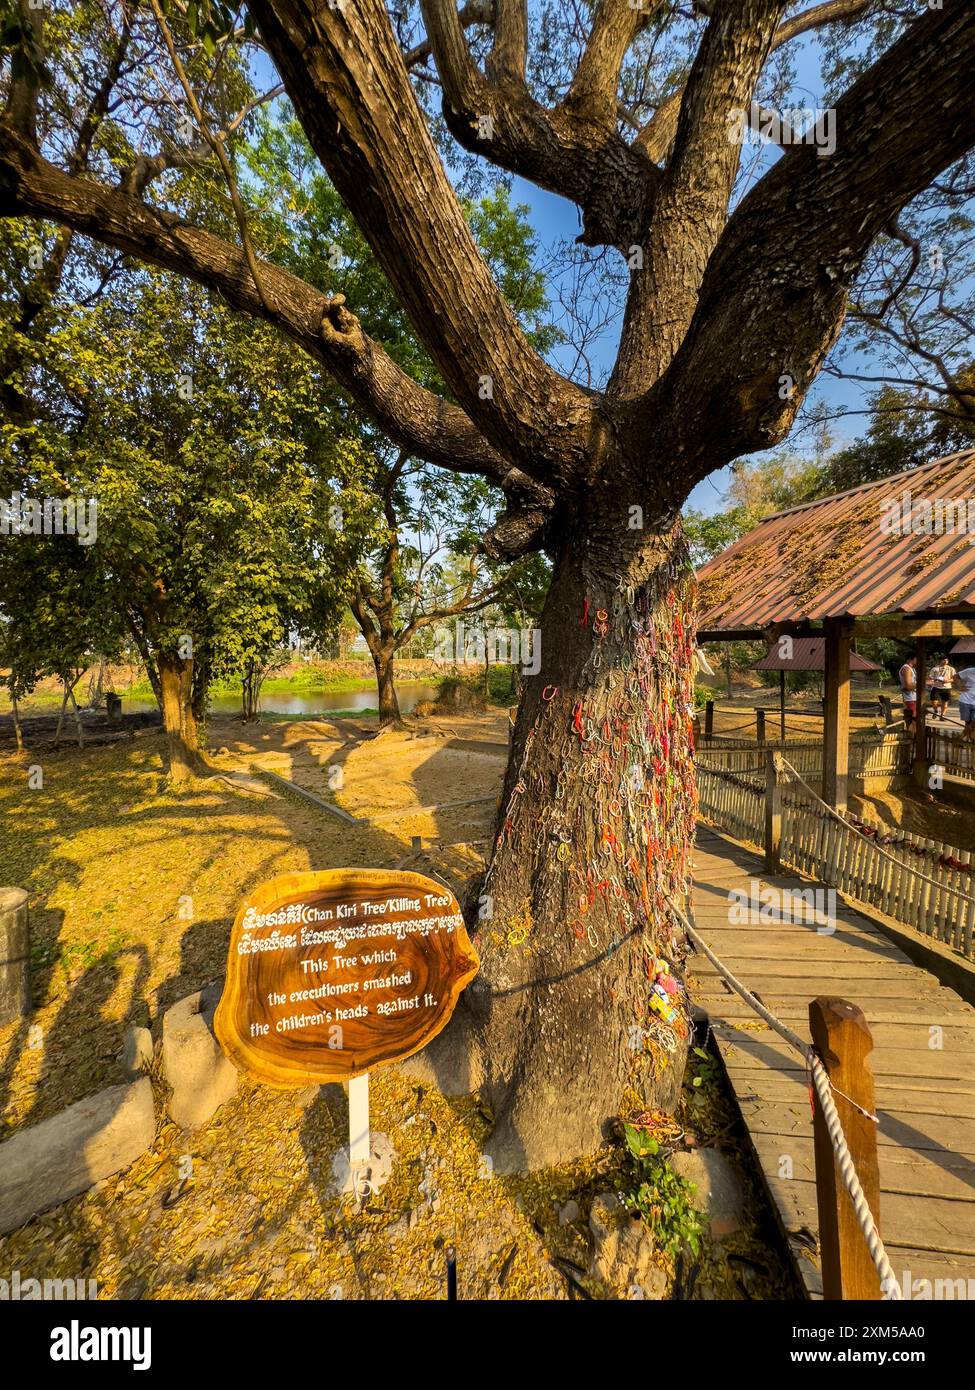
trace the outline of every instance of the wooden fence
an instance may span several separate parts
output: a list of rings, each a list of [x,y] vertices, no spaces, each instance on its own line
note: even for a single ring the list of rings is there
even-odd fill
[[[764,776],[766,750],[772,748],[782,753],[801,775],[810,779],[819,779],[822,775],[823,746],[821,741],[793,741],[759,744],[754,741],[737,740],[734,744],[713,742],[698,748],[698,755],[709,765],[727,771]],[[911,737],[903,734],[850,740],[848,776],[857,780],[876,779],[892,780],[911,771],[913,746]]]
[[[950,734],[928,726],[926,730],[926,757],[929,764],[940,766],[946,774],[967,780],[975,780],[975,742],[968,741],[959,735]]]
[[[954,948],[974,960],[975,880],[972,855],[966,851],[867,820],[856,822],[868,832],[866,838],[838,822],[823,804],[813,798],[794,782],[771,789],[767,777],[731,771],[698,759],[697,776],[701,816],[738,838],[762,846],[766,839],[766,798],[775,794],[780,858],[786,864],[903,923]]]

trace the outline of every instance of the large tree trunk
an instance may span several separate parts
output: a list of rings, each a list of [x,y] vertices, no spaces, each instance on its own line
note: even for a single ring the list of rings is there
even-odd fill
[[[402,723],[394,679],[394,653],[391,648],[377,644],[370,648],[376,674],[379,708],[379,728]]]
[[[192,707],[193,661],[160,655],[158,661],[162,716],[169,747],[169,775],[171,784],[178,788],[192,781],[198,770],[198,728]]]
[[[678,1000],[679,1024],[668,1034],[650,1007],[657,958],[681,969],[685,947],[668,907],[668,896],[684,905],[695,804],[691,736],[691,574],[681,538],[668,535],[645,540],[629,559],[601,555],[577,535],[561,547],[542,621],[542,668],[528,683],[517,720],[499,816],[495,854],[480,893],[477,940],[482,966],[432,1063],[448,1089],[479,1088],[494,1110],[495,1126],[487,1148],[498,1172],[540,1167],[591,1151],[599,1145],[607,1121],[627,1106],[673,1111],[682,1079],[689,1027],[686,1004]]]
[[[241,682],[242,704],[242,718],[244,722],[253,722],[259,718],[260,702],[260,693],[264,678],[264,668],[254,661],[250,661],[245,664]]]

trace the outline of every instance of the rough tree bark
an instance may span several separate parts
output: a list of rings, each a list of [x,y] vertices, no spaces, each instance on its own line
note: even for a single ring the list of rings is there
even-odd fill
[[[192,781],[199,770],[199,739],[197,722],[192,709],[193,661],[168,654],[158,654],[157,663],[164,730],[167,738],[169,758],[169,781],[174,788],[181,788]]]
[[[498,1171],[539,1166],[558,1154],[590,1150],[606,1119],[630,1102],[670,1111],[677,1100],[687,1045],[686,1016],[677,1031],[657,1027],[648,999],[659,957],[680,972],[685,954],[667,900],[684,901],[695,798],[691,753],[691,572],[679,531],[593,545],[581,523],[565,536],[556,555],[553,581],[542,619],[542,667],[521,700],[501,803],[494,856],[480,893],[477,941],[483,968],[466,995],[471,1063],[498,1119],[487,1149]]]
[[[376,674],[378,696],[379,722],[380,727],[399,725],[402,721],[394,679],[394,648],[378,644],[371,652]]]
[[[482,1085],[496,1112],[490,1150],[500,1168],[535,1166],[591,1150],[619,1106],[673,1104],[686,1045],[686,1011],[672,1030],[651,1021],[650,978],[658,952],[679,967],[683,948],[666,903],[685,889],[694,795],[690,755],[690,582],[675,517],[695,482],[739,456],[781,442],[841,328],[851,287],[870,245],[900,209],[975,144],[969,73],[975,57],[975,8],[959,3],[921,12],[835,103],[836,152],[822,158],[811,145],[792,145],[729,214],[739,151],[728,141],[728,112],[749,105],[768,53],[796,35],[861,13],[859,0],[827,0],[785,20],[778,0],[713,0],[701,9],[702,38],[683,88],[627,143],[617,122],[621,61],[637,32],[664,7],[600,0],[563,99],[543,108],[525,82],[528,25],[521,0],[495,0],[493,48],[482,68],[472,53],[454,0],[423,0],[427,41],[403,56],[382,0],[251,0],[249,8],[310,143],[381,265],[448,390],[449,401],[413,382],[366,333],[348,305],[264,262],[257,286],[240,247],[144,200],[148,155],[111,187],[45,159],[13,102],[0,129],[0,215],[46,217],[213,288],[239,309],[272,323],[322,362],[362,410],[406,451],[437,465],[490,478],[504,492],[508,508],[485,541],[495,556],[510,558],[544,546],[556,568],[542,623],[542,671],[525,685],[478,924],[483,969],[427,1060],[447,1090]],[[643,251],[642,269],[633,264],[618,361],[605,392],[589,391],[561,376],[532,349],[482,257],[411,89],[409,63],[432,56],[444,94],[444,121],[462,145],[578,204],[584,243]],[[167,673],[163,703],[174,708],[180,673]],[[630,529],[636,503],[646,524]]]

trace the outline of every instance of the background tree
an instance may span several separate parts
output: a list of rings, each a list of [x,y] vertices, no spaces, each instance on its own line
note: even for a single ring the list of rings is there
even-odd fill
[[[840,0],[789,15],[782,0],[718,0],[693,10],[604,0],[585,18],[571,4],[530,11],[520,0],[497,0],[490,18],[445,0],[424,0],[421,36],[410,32],[415,10],[394,27],[381,0],[249,0],[248,13],[310,143],[441,377],[444,393],[419,385],[364,326],[351,301],[255,254],[226,168],[230,121],[221,83],[200,82],[195,104],[218,154],[227,232],[172,213],[164,178],[142,188],[120,161],[85,178],[70,171],[55,142],[34,140],[35,89],[12,72],[0,140],[0,214],[49,218],[204,284],[298,342],[397,446],[433,465],[481,476],[503,491],[508,506],[484,542],[507,559],[544,547],[554,567],[542,620],[543,666],[522,699],[483,898],[482,967],[434,1058],[443,1085],[480,1086],[496,1114],[489,1149],[499,1169],[542,1163],[593,1148],[608,1114],[635,1091],[651,1106],[675,1104],[683,1059],[626,1046],[647,1012],[653,959],[661,953],[680,963],[684,948],[669,905],[685,893],[694,805],[689,749],[692,583],[677,513],[696,482],[740,456],[780,445],[841,330],[854,284],[877,236],[975,146],[975,107],[970,99],[975,9],[956,0],[918,14]],[[620,253],[628,278],[618,355],[599,390],[562,374],[532,346],[479,248],[436,142],[445,130],[458,146],[577,204],[583,244]],[[855,17],[870,25],[851,51],[872,50],[835,101],[835,150],[795,141],[763,164],[742,158],[728,127],[755,97],[786,90],[780,57],[797,36]],[[201,79],[207,53],[173,6],[170,46]],[[211,76],[225,49],[232,13],[210,4]],[[431,123],[413,88],[435,67],[443,127]],[[661,55],[672,62],[673,87],[654,85]]]
[[[329,587],[322,548],[317,543],[328,495],[308,466],[308,448],[325,453],[313,366],[304,357],[295,364],[279,339],[165,275],[125,275],[88,310],[77,305],[44,340],[44,379],[30,378],[37,409],[24,425],[8,424],[4,434],[4,476],[26,491],[96,499],[99,535],[85,557],[94,587],[114,596],[157,694],[169,743],[170,775],[177,786],[199,770],[199,729],[211,679],[263,659],[305,615],[315,586]],[[37,604],[8,609],[26,629],[43,621]],[[70,647],[69,608],[58,615]],[[70,594],[71,568],[64,574],[64,593]],[[317,597],[318,621],[327,609]]]

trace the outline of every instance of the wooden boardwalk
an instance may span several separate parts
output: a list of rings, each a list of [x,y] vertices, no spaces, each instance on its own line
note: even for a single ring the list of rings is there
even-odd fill
[[[880,1228],[897,1280],[915,1299],[926,1295],[923,1280],[959,1281],[943,1296],[975,1298],[975,1010],[927,971],[916,965],[868,919],[836,899],[836,929],[832,934],[774,912],[770,921],[730,920],[731,890],[746,894],[759,918],[759,885],[792,890],[815,886],[793,874],[764,874],[760,856],[702,824],[698,827],[695,865],[694,909],[698,933],[735,976],[800,1037],[808,1038],[808,1002],[819,994],[840,997],[863,1008],[875,1040],[871,1061],[876,1083],[881,1194]],[[811,1111],[803,1060],[734,993],[702,954],[689,956],[689,981],[694,1002],[707,1011],[759,1162],[809,1296],[821,1297],[821,1279],[811,1237],[818,1231]]]

